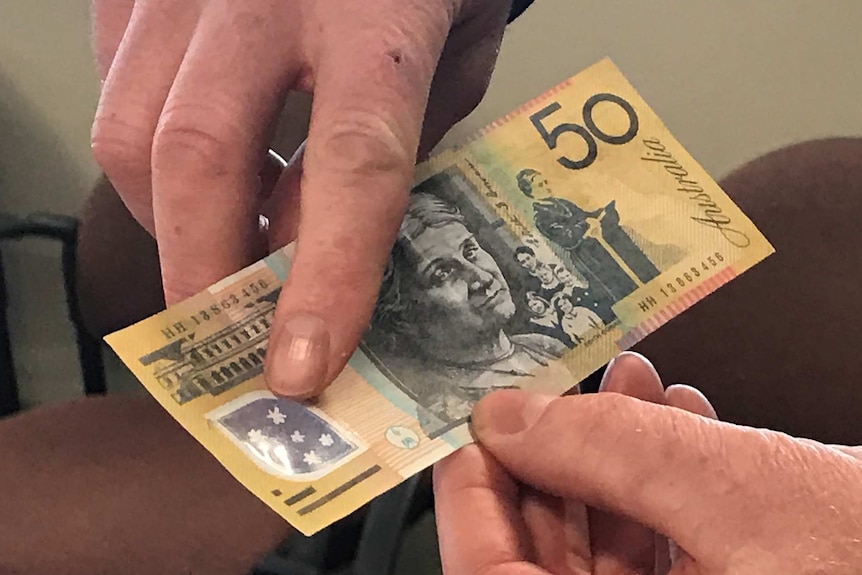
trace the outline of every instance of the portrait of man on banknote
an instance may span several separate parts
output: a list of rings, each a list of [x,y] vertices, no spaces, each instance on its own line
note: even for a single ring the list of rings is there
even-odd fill
[[[369,330],[363,342],[364,350],[390,380],[420,405],[417,416],[425,432],[433,437],[465,421],[474,403],[491,390],[517,387],[519,381],[559,358],[574,344],[561,327],[555,333],[549,323],[536,321],[536,316],[558,315],[553,304],[530,291],[530,273],[519,260],[521,240],[505,227],[492,225],[499,218],[483,207],[467,179],[456,171],[434,177],[414,189],[384,280]],[[560,292],[566,286],[554,280]]]

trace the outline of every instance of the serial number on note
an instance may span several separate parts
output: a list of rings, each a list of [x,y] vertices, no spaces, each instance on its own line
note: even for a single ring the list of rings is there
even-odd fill
[[[654,292],[650,295],[642,299],[638,304],[638,308],[644,312],[648,311],[659,303],[656,297],[659,292],[664,299],[669,299],[702,281],[704,276],[721,267],[725,261],[725,257],[721,252],[717,252],[705,258],[697,264],[691,266],[686,270],[679,273],[672,279],[656,286],[658,293]]]
[[[668,282],[662,287],[659,290],[666,299],[672,295],[677,293],[680,288],[684,288],[692,284],[699,279],[704,271],[708,272],[718,267],[720,263],[724,262],[724,258],[721,253],[717,252],[712,256],[710,256],[701,262],[699,266],[692,266],[689,271],[684,272],[676,277],[674,281]]]
[[[196,325],[200,325],[225,311],[242,304],[239,294],[245,299],[254,299],[264,294],[269,287],[269,283],[265,279],[260,279],[243,287],[236,292],[224,297],[216,303],[191,315],[190,318]]]

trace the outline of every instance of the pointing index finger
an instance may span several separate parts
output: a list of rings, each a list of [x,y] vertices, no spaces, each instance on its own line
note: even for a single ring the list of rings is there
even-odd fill
[[[407,204],[430,84],[449,29],[451,15],[440,9],[440,3],[394,2],[384,12],[350,3],[341,8],[348,13],[324,33],[323,42],[332,47],[315,65],[315,91],[310,128],[303,159],[298,237],[292,269],[281,294],[272,334],[272,352],[267,362],[267,382],[276,392],[293,396],[314,395],[341,371],[367,326],[380,286],[381,278]]]

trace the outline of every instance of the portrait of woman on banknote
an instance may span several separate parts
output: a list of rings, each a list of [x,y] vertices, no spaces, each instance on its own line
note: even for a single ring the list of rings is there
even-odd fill
[[[409,207],[390,260],[371,325],[362,347],[388,378],[420,405],[417,417],[428,435],[435,436],[465,421],[474,403],[491,390],[519,387],[525,378],[529,379],[537,369],[547,368],[573,344],[561,328],[555,338],[547,328],[539,328],[531,319],[531,273],[519,261],[521,241],[506,228],[492,225],[496,216],[482,212],[468,181],[455,171],[428,181],[413,191]]]

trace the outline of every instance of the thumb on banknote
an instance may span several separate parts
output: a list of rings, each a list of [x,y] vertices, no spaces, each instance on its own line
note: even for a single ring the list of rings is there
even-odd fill
[[[555,398],[518,391],[503,391],[486,396],[474,409],[472,423],[477,438],[513,476],[543,491],[632,518],[668,536],[686,533],[690,527],[705,523],[721,509],[709,485],[720,469],[727,440],[713,421],[675,409],[612,393]]]
[[[835,553],[843,542],[849,544],[858,532],[851,526],[854,513],[862,513],[862,502],[856,494],[862,473],[857,461],[832,448],[773,432],[725,424],[681,410],[612,393],[556,398],[514,391],[492,393],[478,403],[473,415],[474,432],[479,442],[517,479],[544,492],[600,508],[637,521],[672,539],[686,553],[684,562],[695,561],[704,573],[734,571],[734,563],[760,573],[791,572],[795,561],[805,563],[814,557],[844,560]]]

